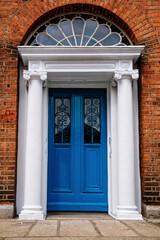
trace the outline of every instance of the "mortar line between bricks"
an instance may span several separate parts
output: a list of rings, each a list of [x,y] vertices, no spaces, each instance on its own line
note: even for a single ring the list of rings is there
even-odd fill
[[[137,234],[139,235],[137,236],[145,236],[143,235],[137,231],[132,227],[130,226],[126,223],[121,220],[120,221],[121,223],[125,225],[125,226],[129,228]]]
[[[38,221],[39,220],[35,220],[35,221],[31,227],[30,227],[28,231],[24,236],[24,237],[28,237],[30,232]]]
[[[59,237],[60,236],[60,232],[61,220],[57,220],[57,232],[56,236]]]
[[[96,225],[93,221],[94,220],[90,220],[90,221],[93,226],[95,230],[101,238],[102,236],[103,238],[103,236],[100,231]]]

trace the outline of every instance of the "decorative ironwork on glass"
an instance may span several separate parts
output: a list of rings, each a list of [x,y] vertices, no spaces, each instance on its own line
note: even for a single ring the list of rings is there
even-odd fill
[[[99,143],[100,143],[101,135],[101,99],[99,98],[84,98],[84,143],[94,144]]]
[[[90,46],[123,46],[132,44],[128,37],[124,33],[124,32],[112,22],[102,17],[96,16],[89,14],[81,13],[83,14],[66,14],[62,16],[56,17],[43,24],[35,31],[27,42],[27,45],[40,46],[61,46],[75,47],[85,46],[83,47]]]
[[[54,114],[55,112],[54,125],[54,142],[57,143],[70,143],[71,141],[71,126],[70,119],[71,113],[70,98],[66,98],[58,97],[60,98],[55,98],[55,107]]]

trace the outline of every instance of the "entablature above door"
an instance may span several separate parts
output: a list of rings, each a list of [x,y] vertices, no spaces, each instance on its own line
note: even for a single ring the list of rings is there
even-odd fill
[[[85,81],[89,83],[100,81],[107,83],[112,80],[116,70],[133,70],[136,62],[143,50],[145,46],[135,46],[93,47],[64,47],[42,46],[19,46],[18,49],[23,62],[24,66],[28,66],[28,70],[37,72],[42,71],[46,71],[47,75],[48,83],[55,81],[68,83],[75,82],[83,82]]]

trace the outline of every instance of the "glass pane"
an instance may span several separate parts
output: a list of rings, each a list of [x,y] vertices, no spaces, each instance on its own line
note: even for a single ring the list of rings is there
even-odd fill
[[[90,19],[86,21],[86,25],[84,33],[84,35],[89,36],[91,36],[94,32],[95,30],[98,26],[98,22],[95,20]]]
[[[101,112],[101,105],[100,98],[84,98],[84,143],[94,144],[99,143],[100,143],[101,133],[101,122],[100,118]]]
[[[39,44],[46,45],[56,45],[57,43],[58,42],[54,40],[45,33],[42,33],[37,36],[37,41]]]
[[[99,43],[98,43],[94,46],[103,46]]]
[[[32,45],[36,44],[36,39],[34,39],[31,43],[30,45],[32,46]]]
[[[71,24],[72,23],[68,20],[64,20],[60,22],[59,25],[59,26],[63,32],[66,36],[70,36],[73,35]]]
[[[63,143],[69,143],[71,142],[70,139],[71,141],[70,136],[71,138],[70,133],[71,132],[70,129],[71,129],[70,122],[71,107],[70,104],[70,98],[64,98],[63,101]]]
[[[91,39],[87,45],[88,46],[92,46],[96,43],[97,43],[95,40]]]
[[[93,38],[94,38],[99,41],[105,37],[110,33],[110,29],[106,26],[104,25],[100,25],[97,30],[93,36]]]
[[[47,33],[49,34],[57,40],[59,41],[63,39],[64,37],[64,36],[60,30],[56,25],[52,25],[48,27],[47,28]]]
[[[92,143],[92,103],[91,98],[85,98],[84,101],[84,143]]]
[[[73,47],[74,45],[75,47],[75,42],[74,37],[69,37],[68,39]]]
[[[86,36],[83,37],[82,46],[85,46],[89,39],[89,37],[84,37]]]
[[[84,26],[84,20],[80,18],[75,18],[73,21],[73,27],[75,35],[82,35],[83,30]]]
[[[63,113],[62,98],[55,98],[55,108],[54,113],[55,111],[54,124],[54,142],[57,143],[62,143],[62,134],[63,118]]]
[[[93,101],[93,143],[100,143],[100,129],[101,131],[100,127],[101,129],[100,124],[100,113],[101,115],[100,110],[100,98],[94,98]]]
[[[70,98],[55,98],[55,111],[54,130],[54,142],[57,143],[70,143],[71,131],[70,121],[71,109],[70,102]]]
[[[77,46],[80,46],[81,40],[81,36],[76,36]]]
[[[129,41],[125,35],[122,39],[122,42],[124,43],[124,47],[126,45],[131,45]]]
[[[119,35],[117,33],[113,33],[106,38],[100,42],[103,46],[110,46],[120,43],[121,39]]]
[[[61,41],[61,43],[65,46],[70,46],[69,42],[65,39],[66,40]]]

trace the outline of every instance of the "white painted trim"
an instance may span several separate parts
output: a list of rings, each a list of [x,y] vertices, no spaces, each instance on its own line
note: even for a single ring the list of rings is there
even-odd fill
[[[118,122],[117,113],[117,87],[112,87],[112,83],[110,86],[110,127],[109,125],[110,133],[110,149],[111,147],[110,155],[108,159],[109,167],[110,181],[109,179],[110,189],[110,202],[109,213],[112,217],[116,212],[116,207],[118,203],[118,191],[117,184],[118,186],[118,181],[117,164],[118,166],[117,151],[118,146],[117,136],[118,132],[117,127],[117,120]]]
[[[112,196],[111,191],[112,191],[111,186],[111,173],[110,169],[111,169],[110,163],[111,164],[110,160],[111,152],[111,150],[112,152],[110,143],[111,135],[111,120],[110,116],[111,112],[110,103],[110,94],[111,96],[110,89],[110,85],[109,83],[106,89],[107,95],[107,100],[106,98],[107,102],[106,108],[107,118],[107,144],[106,142],[107,146],[107,160],[106,158],[107,164],[107,168],[108,174],[107,178],[109,179],[107,179],[108,185],[108,194],[107,192],[108,196],[107,195],[108,199],[108,213],[110,213],[112,206],[112,198],[111,198]]]
[[[19,46],[18,49],[19,53],[23,60],[24,65],[27,66],[29,61],[33,60],[34,61],[57,61],[75,61],[79,60],[82,64],[84,60],[85,61],[104,60],[133,60],[133,63],[135,63],[139,57],[144,48],[143,44],[142,46],[136,46],[108,47],[61,47],[43,46],[39,47],[31,46]]]
[[[48,89],[46,86],[43,90],[43,123],[42,121],[43,127],[43,139],[42,137],[43,144],[42,155],[43,153],[42,162],[42,210],[45,214],[45,218],[46,217],[47,209],[47,181],[48,163]]]
[[[22,64],[22,62],[20,62],[19,68],[20,72],[19,77],[19,95],[18,122],[18,143],[17,162],[17,173],[16,200],[16,206],[17,214],[20,214],[21,210],[23,206],[24,198],[24,181],[25,163],[25,153],[26,147],[25,149],[26,143],[26,128],[27,110],[28,98],[27,89],[25,85],[25,83],[23,79],[23,73],[24,67]]]

